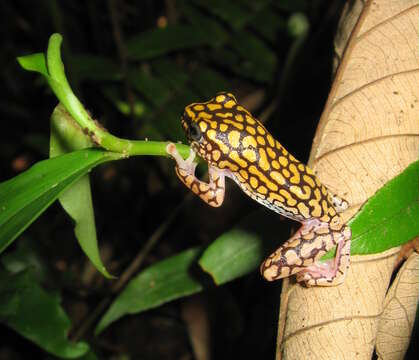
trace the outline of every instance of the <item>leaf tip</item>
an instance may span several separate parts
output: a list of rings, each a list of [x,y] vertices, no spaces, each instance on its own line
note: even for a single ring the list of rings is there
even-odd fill
[[[216,276],[212,271],[211,273],[211,269],[206,267],[205,262],[201,260],[202,258],[197,262],[202,270],[210,276],[216,286],[220,286],[221,284],[221,282],[219,282]]]

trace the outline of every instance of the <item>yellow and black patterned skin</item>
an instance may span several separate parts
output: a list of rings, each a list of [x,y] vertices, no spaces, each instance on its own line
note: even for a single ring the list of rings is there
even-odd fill
[[[292,156],[267,130],[251,113],[238,104],[234,96],[229,93],[218,93],[215,98],[203,103],[194,103],[186,107],[181,120],[182,126],[191,145],[191,156],[184,161],[177,152],[174,144],[169,144],[167,150],[177,161],[176,171],[181,181],[203,200],[213,206],[220,206],[223,202],[225,187],[223,178],[228,177],[234,180],[247,195],[275,212],[295,220],[300,221],[303,225],[297,233],[265,260],[261,267],[261,274],[270,281],[297,273],[297,280],[305,282],[308,286],[315,285],[332,286],[342,282],[349,264],[350,238],[350,229],[343,222],[339,213],[348,207],[347,202],[332,194],[318,180],[311,169]],[[209,182],[205,183],[194,176],[195,166],[193,159],[196,153],[206,161],[209,167]],[[335,260],[328,264],[315,264],[320,257],[337,244],[337,254]]]

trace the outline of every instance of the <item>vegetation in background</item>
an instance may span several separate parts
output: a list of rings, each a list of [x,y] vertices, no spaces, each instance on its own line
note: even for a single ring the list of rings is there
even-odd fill
[[[224,207],[212,210],[188,194],[174,175],[172,160],[159,157],[134,157],[138,155],[164,155],[165,141],[185,141],[178,117],[186,104],[210,98],[219,91],[230,91],[262,118],[286,147],[300,159],[306,160],[316,124],[328,92],[333,32],[340,10],[340,2],[314,1],[194,1],[138,2],[109,0],[105,2],[90,1],[80,6],[74,2],[42,1],[37,6],[5,1],[1,6],[9,36],[3,45],[2,80],[7,90],[0,101],[4,126],[0,148],[0,249],[4,250],[0,258],[0,320],[4,325],[5,348],[1,350],[7,358],[43,357],[44,351],[62,358],[105,358],[116,356],[168,359],[193,356],[182,315],[183,301],[167,302],[200,292],[204,294],[203,306],[211,316],[213,357],[273,358],[278,284],[263,284],[256,270],[262,258],[289,235],[290,224],[254,204],[230,185]],[[388,248],[411,238],[418,230],[409,225],[418,213],[416,183],[418,163],[378,194],[352,224],[355,253],[370,253],[384,250],[361,240],[366,232],[375,232],[378,223],[387,222]],[[391,235],[392,223],[403,224],[404,237]],[[398,206],[382,212],[382,206],[389,198],[398,198]],[[14,58],[27,54],[36,54],[19,58],[20,66],[44,76],[33,76],[19,68]],[[62,33],[64,41],[60,52],[61,37],[55,35],[46,43],[53,32]],[[12,329],[37,346],[17,336],[8,329]],[[22,231],[43,213],[27,231]],[[223,287],[214,287],[241,278]],[[58,197],[65,213],[55,201]],[[405,187],[413,188],[406,196]]]

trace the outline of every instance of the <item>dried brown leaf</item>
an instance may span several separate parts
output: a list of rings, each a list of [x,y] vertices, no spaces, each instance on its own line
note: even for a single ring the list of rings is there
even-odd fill
[[[376,346],[376,351],[379,359],[388,360],[392,360],[403,359],[406,351],[408,347],[417,309],[419,296],[419,254],[413,253],[401,268],[386,297],[383,314],[381,316],[377,335]]]
[[[389,180],[401,172],[412,162],[419,158],[419,0],[375,0],[365,2],[348,2],[349,11],[344,12],[345,19],[339,39],[348,41],[347,46],[335,45],[338,55],[344,51],[330,95],[316,133],[309,163],[316,171],[321,181],[330,189],[348,200],[352,206],[344,215],[345,219],[352,217],[364,202]],[[384,310],[386,294],[399,248],[395,248],[373,256],[353,257],[350,270],[344,285],[332,288],[304,288],[297,284],[284,285],[280,313],[277,359],[370,359],[374,349],[381,317]],[[350,19],[361,13],[354,27]]]

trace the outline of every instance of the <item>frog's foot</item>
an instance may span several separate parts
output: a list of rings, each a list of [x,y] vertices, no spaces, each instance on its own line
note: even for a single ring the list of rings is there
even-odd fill
[[[196,165],[196,163],[194,163],[195,153],[192,149],[190,149],[190,153],[187,159],[185,160],[183,159],[177,150],[176,145],[173,143],[169,143],[166,147],[166,152],[174,158],[176,162],[177,166],[178,169],[183,170],[184,173],[187,174],[193,175],[195,171]]]
[[[333,205],[335,209],[338,213],[344,212],[349,207],[349,203],[344,199],[339,197],[338,195],[332,194],[331,193],[330,197]]]
[[[349,266],[350,240],[351,233],[349,227],[345,226],[339,231],[329,229],[329,224],[314,219],[305,222],[296,234],[286,242],[263,262],[260,269],[262,274],[266,280],[272,281],[295,274],[297,274],[297,281],[303,281],[308,286],[318,285],[323,286],[333,286],[343,281],[346,271]],[[320,264],[315,262],[335,245],[337,245],[337,250],[335,259],[330,263]]]
[[[175,166],[176,173],[179,178],[190,190],[201,198],[205,202],[209,205],[214,207],[218,207],[222,205],[224,199],[225,189],[225,175],[223,171],[219,171],[217,168],[210,166],[208,170],[209,178],[209,183],[199,180],[195,175],[195,169],[197,164],[193,162],[195,157],[195,153],[191,148],[189,157],[185,160],[181,157],[176,148],[175,144],[169,143],[166,147],[166,152],[176,160],[176,168]]]
[[[335,258],[324,263],[316,263],[299,272],[296,276],[298,282],[304,282],[308,286],[335,286],[341,284],[344,280],[350,264],[350,229],[346,226],[342,232],[342,238],[337,244],[336,253]]]

